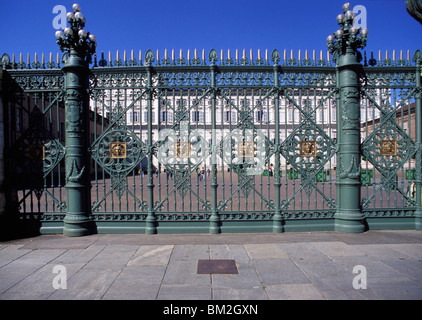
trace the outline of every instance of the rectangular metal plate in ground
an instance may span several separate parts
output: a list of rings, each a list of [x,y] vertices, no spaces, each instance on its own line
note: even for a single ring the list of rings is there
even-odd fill
[[[198,260],[198,263],[197,274],[238,274],[238,272],[236,264],[234,260]]]

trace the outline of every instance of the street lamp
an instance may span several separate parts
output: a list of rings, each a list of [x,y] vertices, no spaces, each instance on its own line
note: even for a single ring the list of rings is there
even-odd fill
[[[361,54],[357,49],[363,49],[366,45],[367,38],[368,34],[368,29],[353,26],[353,21],[356,16],[350,8],[350,3],[345,3],[342,8],[345,14],[339,14],[336,19],[341,28],[336,31],[327,37],[327,45],[330,53],[333,54],[334,60],[340,55],[344,55],[348,52],[350,53],[357,54],[359,62],[362,59]]]
[[[95,49],[97,45],[96,37],[83,29],[86,23],[86,19],[80,11],[81,9],[79,4],[74,4],[72,8],[73,8],[74,12],[67,12],[67,19],[71,27],[67,27],[62,31],[57,31],[55,34],[59,46],[61,51],[66,51],[70,52],[75,51],[81,57],[89,64],[92,60],[92,56],[95,52]]]
[[[89,66],[97,44],[95,36],[83,29],[86,23],[85,19],[78,4],[73,4],[73,12],[68,12],[67,17],[70,27],[66,27],[63,31],[57,31],[55,35],[60,49],[68,54],[62,70],[65,76],[65,96],[64,94],[66,123],[65,130],[65,142],[66,146],[65,161],[65,175],[67,202],[66,215],[63,221],[63,234],[67,236],[83,236],[97,232],[91,213],[90,168],[91,159],[88,150],[88,143],[90,135],[89,104]]]
[[[338,167],[336,175],[337,193],[337,209],[335,215],[335,231],[358,233],[365,231],[365,222],[361,207],[361,170],[360,166],[361,158],[360,144],[361,140],[360,121],[360,87],[359,78],[362,72],[362,65],[358,62],[362,61],[362,54],[357,50],[366,47],[368,29],[353,26],[355,15],[351,9],[350,3],[344,3],[343,8],[343,13],[338,15],[336,19],[340,27],[337,31],[327,37],[327,46],[336,63],[337,79],[337,106],[338,110],[337,133],[337,140],[338,150],[337,157]]]

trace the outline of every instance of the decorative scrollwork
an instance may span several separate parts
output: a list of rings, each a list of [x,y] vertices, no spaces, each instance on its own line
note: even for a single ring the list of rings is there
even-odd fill
[[[103,167],[108,172],[113,175],[125,175],[137,166],[145,155],[143,154],[142,149],[143,144],[134,132],[132,131],[121,129],[112,129],[103,134],[97,142],[91,149],[93,159]]]

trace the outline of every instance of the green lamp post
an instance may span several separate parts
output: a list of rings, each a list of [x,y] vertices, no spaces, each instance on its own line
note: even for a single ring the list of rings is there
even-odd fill
[[[360,63],[361,53],[357,50],[365,47],[367,38],[368,30],[352,26],[355,15],[350,8],[350,4],[346,2],[343,6],[344,14],[340,14],[336,17],[340,27],[333,35],[329,35],[327,39],[327,46],[336,63],[337,73],[337,86],[338,90],[337,101],[338,110],[337,117],[338,154],[337,189],[337,210],[335,216],[335,231],[358,233],[365,231],[365,223],[361,208],[361,195],[360,162],[361,156],[360,145],[361,141],[360,124],[360,107],[359,74],[362,67]]]
[[[61,31],[56,31],[56,38],[61,50],[67,54],[67,59],[62,69],[65,75],[65,115],[66,119],[65,138],[66,145],[65,162],[67,205],[66,215],[64,219],[63,234],[67,236],[82,236],[95,233],[95,224],[91,217],[90,172],[90,161],[88,152],[89,126],[89,97],[88,93],[89,83],[89,65],[96,46],[96,37],[83,29],[86,21],[77,3],[72,6],[74,12],[68,12],[67,17],[70,26]]]

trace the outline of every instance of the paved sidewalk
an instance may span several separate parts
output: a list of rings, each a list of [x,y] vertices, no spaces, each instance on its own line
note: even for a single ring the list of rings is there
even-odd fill
[[[97,235],[78,238],[71,238],[58,235],[47,235],[31,238],[0,242],[0,299],[89,299],[212,300],[345,299],[422,299],[422,231],[370,231],[362,234],[351,234],[331,232],[264,234],[178,235]],[[198,260],[230,259],[235,261],[238,274],[197,274]],[[353,285],[362,287],[366,272],[367,289],[354,289]],[[66,290],[60,287],[66,285]]]

